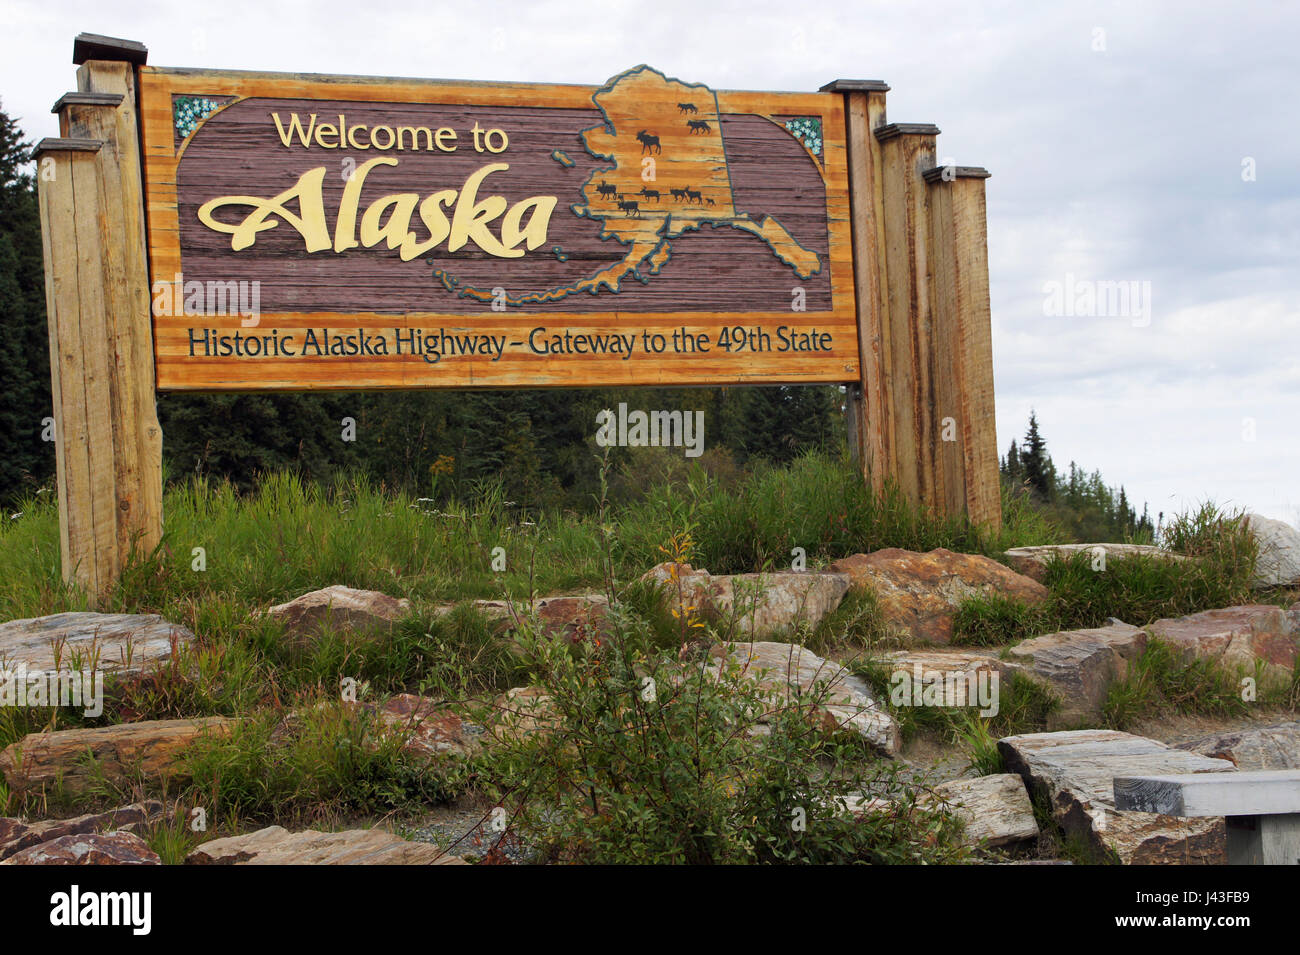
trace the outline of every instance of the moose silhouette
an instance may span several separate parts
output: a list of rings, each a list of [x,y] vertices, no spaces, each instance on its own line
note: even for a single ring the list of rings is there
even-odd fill
[[[707,120],[689,120],[688,125],[691,135],[698,133],[707,134],[712,131],[711,126]]]
[[[642,145],[643,154],[650,152],[661,152],[660,140],[658,136],[650,134],[645,130],[642,130],[637,133],[636,137]]]
[[[657,190],[650,190],[644,186],[637,194],[642,195],[647,201],[652,199],[657,202],[661,199],[661,193]]]
[[[677,106],[681,114],[698,114],[698,109],[694,103],[682,103],[678,102]]]
[[[603,178],[598,185],[598,193],[603,198],[614,197],[617,193],[617,189],[616,185],[608,184]]]

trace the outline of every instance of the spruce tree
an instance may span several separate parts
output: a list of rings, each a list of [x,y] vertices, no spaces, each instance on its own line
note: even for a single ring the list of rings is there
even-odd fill
[[[1031,491],[1044,501],[1051,499],[1053,488],[1054,470],[1045,442],[1039,431],[1035,413],[1031,410],[1029,425],[1021,451],[1021,461],[1024,472],[1024,478]]]
[[[44,296],[45,292],[40,229],[35,181],[29,167],[31,147],[14,120],[0,109],[0,381],[4,382],[6,400],[0,407],[0,502],[9,503],[45,483],[54,471],[54,443],[42,440],[43,420],[52,415]]]

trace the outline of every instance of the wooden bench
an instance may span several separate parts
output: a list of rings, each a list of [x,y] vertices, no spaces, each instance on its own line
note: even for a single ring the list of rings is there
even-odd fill
[[[1116,777],[1113,782],[1116,809],[1190,817],[1226,817],[1228,864],[1300,865],[1300,769],[1196,774]]]

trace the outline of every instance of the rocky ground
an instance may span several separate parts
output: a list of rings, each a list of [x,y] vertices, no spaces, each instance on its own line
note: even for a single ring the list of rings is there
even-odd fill
[[[1124,863],[1220,863],[1226,860],[1223,818],[1190,819],[1116,810],[1111,782],[1118,776],[1300,768],[1300,725],[1293,711],[1260,706],[1222,718],[1165,711],[1142,715],[1123,732],[1106,727],[1111,689],[1134,676],[1153,640],[1171,648],[1181,666],[1210,664],[1242,679],[1291,685],[1300,648],[1300,600],[1277,602],[1278,586],[1300,586],[1300,568],[1281,530],[1268,526],[1273,557],[1259,583],[1273,599],[1140,624],[1113,619],[1102,626],[1040,634],[1000,646],[954,646],[955,616],[969,598],[999,596],[1029,609],[1049,600],[1043,569],[1063,548],[1021,548],[1002,563],[976,555],[891,549],[846,558],[818,571],[719,576],[682,564],[663,564],[646,574],[678,609],[704,607],[718,626],[709,666],[735,662],[771,695],[793,697],[830,685],[817,710],[827,732],[855,732],[882,758],[904,762],[930,799],[948,806],[966,822],[967,838],[990,859],[1107,859]],[[29,809],[26,817],[0,818],[0,864],[157,864],[162,860],[144,839],[175,808],[156,798],[67,818],[40,816],[41,794],[90,798],[108,781],[150,787],[143,797],[175,790],[187,780],[186,751],[195,741],[229,733],[238,716],[119,723],[31,733],[0,751],[5,793]],[[466,796],[414,818],[354,820],[337,831],[260,827],[203,840],[183,857],[190,864],[443,864],[467,861],[522,862],[532,858],[526,845],[498,846],[492,804]],[[5,670],[55,671],[87,660],[113,680],[137,679],[195,641],[195,635],[154,615],[71,613],[0,624],[0,659]],[[403,752],[431,760],[465,758],[508,732],[549,732],[547,698],[535,688],[517,687],[497,700],[502,724],[478,724],[444,701],[406,694],[361,704],[382,733],[399,735]],[[905,707],[981,710],[994,679],[1002,689],[1019,679],[1041,688],[1056,704],[1036,732],[1014,732],[996,740],[996,765],[974,762],[969,745],[945,731],[906,731]],[[373,632],[378,640],[411,609],[407,601],[333,585],[266,610],[290,640],[310,641],[325,628]],[[480,600],[475,606],[505,633],[523,616],[572,639],[598,638],[611,607],[605,597],[591,594],[540,598],[530,606]],[[832,647],[822,656],[803,645],[853,591],[870,592],[886,635],[872,647]],[[1163,552],[1109,544],[1073,546],[1113,561],[1134,555],[1176,560]],[[844,809],[859,815],[883,810],[883,801],[864,796]],[[292,734],[304,715],[288,713],[281,730]]]

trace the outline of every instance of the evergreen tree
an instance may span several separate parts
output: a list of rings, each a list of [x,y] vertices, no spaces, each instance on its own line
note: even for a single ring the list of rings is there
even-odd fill
[[[8,503],[46,482],[54,471],[54,443],[42,440],[43,420],[52,415],[44,296],[45,292],[38,205],[34,178],[29,168],[31,147],[14,120],[0,109],[0,381],[4,381],[5,401],[0,407],[0,502]]]
[[[1043,500],[1049,500],[1054,489],[1052,482],[1054,471],[1047,450],[1046,443],[1039,431],[1035,413],[1031,410],[1029,424],[1021,451],[1021,461],[1024,472],[1024,479],[1031,492]]]

